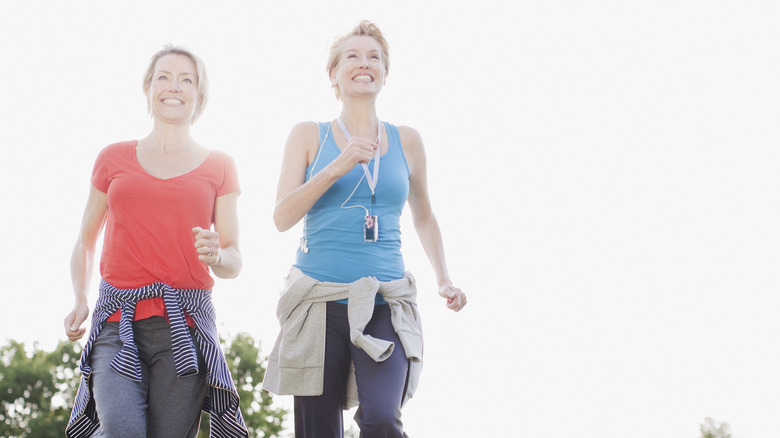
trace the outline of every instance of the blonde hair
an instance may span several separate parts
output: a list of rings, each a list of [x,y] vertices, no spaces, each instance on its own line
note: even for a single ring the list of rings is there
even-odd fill
[[[382,62],[385,68],[385,75],[389,74],[389,46],[383,34],[377,25],[367,20],[363,20],[357,25],[351,31],[337,37],[333,41],[330,46],[326,68],[329,78],[331,78],[334,71],[338,66],[340,58],[342,54],[342,44],[349,38],[356,36],[367,36],[373,38],[379,45],[381,49]],[[340,90],[336,84],[333,84],[334,91],[337,99],[341,98]]]
[[[188,50],[180,46],[175,46],[171,44],[166,44],[163,48],[151,57],[143,82],[143,91],[147,95],[151,85],[157,61],[164,56],[173,54],[185,56],[192,60],[196,68],[198,98],[191,122],[192,124],[199,118],[203,111],[208,100],[209,85],[205,67],[205,65],[201,59]],[[146,109],[150,110],[148,101]]]

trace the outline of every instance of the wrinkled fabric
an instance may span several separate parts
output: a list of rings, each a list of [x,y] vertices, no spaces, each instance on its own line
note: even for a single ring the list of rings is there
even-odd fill
[[[322,394],[325,345],[326,302],[348,299],[348,315],[351,341],[377,362],[385,360],[393,351],[395,343],[363,334],[363,330],[373,314],[376,294],[380,294],[390,306],[392,324],[401,341],[410,365],[408,386],[402,404],[412,397],[418,385],[422,367],[423,343],[421,322],[416,303],[416,283],[412,274],[408,272],[399,280],[381,282],[372,277],[365,277],[351,283],[320,282],[293,268],[287,279],[287,287],[282,293],[277,306],[277,317],[280,321],[281,329],[270,355],[262,388],[278,395],[315,396]],[[347,385],[347,399],[345,410],[358,405],[357,388],[352,370]]]
[[[154,283],[138,289],[117,289],[102,279],[100,286],[100,293],[92,318],[92,326],[89,338],[82,352],[80,367],[82,375],[74,406],[66,432],[69,438],[90,437],[99,426],[99,419],[96,412],[90,382],[92,370],[89,359],[95,340],[102,329],[107,318],[117,310],[121,308],[120,337],[124,346],[110,364],[112,370],[133,381],[140,381],[140,361],[134,340],[132,324],[136,303],[141,300],[161,296],[165,302],[171,328],[173,352],[178,376],[187,376],[198,372],[197,350],[185,322],[184,311],[191,316],[195,324],[195,338],[207,368],[207,383],[209,390],[202,409],[210,414],[210,437],[240,438],[249,436],[239,406],[239,398],[226,361],[219,344],[215,321],[215,311],[212,303],[210,290],[188,289],[175,289],[163,283]]]

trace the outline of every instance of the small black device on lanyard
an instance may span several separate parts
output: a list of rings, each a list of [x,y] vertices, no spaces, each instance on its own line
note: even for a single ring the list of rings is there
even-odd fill
[[[366,215],[365,219],[364,228],[364,242],[376,242],[378,239],[378,216],[371,214],[372,215]],[[375,202],[375,196],[373,193],[371,197],[372,207],[372,212],[373,214],[373,206]]]
[[[364,234],[364,238],[365,242],[376,242],[378,238],[378,217],[375,215],[369,215],[365,217]]]

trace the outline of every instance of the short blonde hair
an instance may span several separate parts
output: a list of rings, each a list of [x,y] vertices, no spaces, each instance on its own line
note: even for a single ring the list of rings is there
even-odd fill
[[[377,25],[367,20],[363,20],[357,25],[351,31],[336,37],[330,46],[326,70],[330,79],[334,71],[338,67],[340,58],[342,54],[342,44],[349,38],[356,36],[367,36],[372,38],[379,44],[382,54],[382,61],[385,68],[385,75],[389,74],[389,46],[383,34]],[[340,100],[341,95],[337,85],[333,85],[336,98]]]
[[[191,122],[192,124],[199,118],[203,111],[208,100],[209,85],[205,65],[201,59],[188,50],[180,46],[175,46],[171,44],[167,44],[159,51],[151,57],[143,82],[143,90],[145,94],[148,94],[152,81],[156,64],[159,59],[167,55],[181,55],[190,58],[196,67],[198,96],[194,113]],[[148,110],[150,110],[148,101],[147,103]]]

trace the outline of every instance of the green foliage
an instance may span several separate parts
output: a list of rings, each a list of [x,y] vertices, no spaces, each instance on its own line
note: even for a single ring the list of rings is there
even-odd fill
[[[30,353],[26,352],[25,344],[11,340],[9,344],[0,348],[0,403],[2,407],[0,414],[0,436],[21,438],[30,437],[43,438],[63,436],[80,377],[77,364],[81,348],[78,344],[63,341],[51,352],[42,351],[35,345]]]
[[[0,350],[0,437],[13,438],[62,438],[70,415],[80,378],[78,363],[81,347],[78,343],[60,342],[53,352],[42,351],[36,344],[29,353],[23,344],[12,340]],[[260,388],[265,369],[266,358],[261,358],[259,344],[246,334],[238,334],[227,346],[223,345],[225,355],[241,399],[241,410],[248,427],[250,437],[276,438],[283,430],[283,423],[287,410],[273,407],[272,396]],[[208,415],[204,413],[198,437],[208,437]]]
[[[732,438],[730,427],[727,423],[716,423],[712,418],[706,417],[704,423],[700,425],[701,438]]]
[[[250,437],[266,438],[277,437],[283,429],[283,422],[288,410],[273,407],[273,400],[270,394],[262,390],[261,385],[265,370],[266,357],[261,358],[259,343],[246,333],[240,333],[227,345],[223,342],[223,349],[234,381],[238,390],[240,399],[240,408],[248,428]],[[199,432],[199,438],[208,438],[208,415],[204,413]]]

